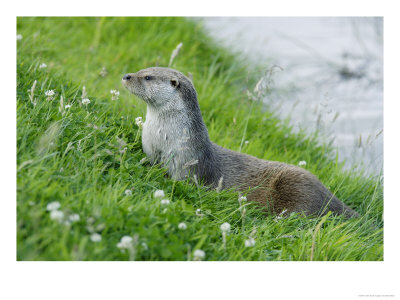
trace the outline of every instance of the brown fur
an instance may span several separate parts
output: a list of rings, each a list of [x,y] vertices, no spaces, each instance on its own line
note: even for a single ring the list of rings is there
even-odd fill
[[[195,175],[211,187],[234,188],[240,191],[249,191],[247,199],[258,202],[266,210],[273,213],[282,213],[302,212],[308,215],[322,215],[330,211],[350,217],[359,215],[339,200],[313,175],[300,167],[278,162],[262,160],[245,154],[232,151],[216,145],[209,140],[208,133],[200,112],[196,92],[191,81],[178,71],[166,68],[149,68],[138,72],[125,75],[123,82],[128,89],[146,102],[148,106],[146,120],[143,129],[142,141],[144,150],[152,163],[162,163],[169,169],[169,175],[178,180]],[[181,137],[187,134],[187,138],[182,141]]]

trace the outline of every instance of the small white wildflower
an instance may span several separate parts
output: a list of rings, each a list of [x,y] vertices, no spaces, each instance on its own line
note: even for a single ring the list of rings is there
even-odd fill
[[[44,63],[40,64],[39,67],[40,69],[47,68],[47,65]]]
[[[246,145],[250,144],[249,143],[249,141],[247,140],[243,143]]]
[[[54,90],[47,90],[46,92],[45,90],[45,95],[48,96],[54,96],[55,92],[54,94]]]
[[[46,97],[47,95],[47,99],[48,101],[53,100],[55,94],[54,90],[48,90],[46,91],[45,92]]]
[[[178,228],[181,230],[186,230],[187,229],[187,225],[183,222],[182,222],[178,224]]]
[[[113,101],[118,100],[119,96],[119,94],[120,94],[118,90],[110,90],[111,96],[112,94],[112,99]]]
[[[16,38],[17,38],[18,41],[23,39],[23,36],[21,34],[17,34]]]
[[[72,105],[68,104],[66,106],[65,104],[65,109],[71,108]]]
[[[307,162],[303,160],[299,162],[298,165],[300,166],[304,166],[308,163]]]
[[[70,220],[68,221],[75,222],[76,222],[80,220],[80,218],[79,214],[71,214],[68,219]]]
[[[255,239],[251,237],[249,239],[245,240],[245,247],[251,247],[255,246]]]
[[[64,216],[64,213],[62,211],[56,210],[52,210],[50,214],[50,218],[53,220],[55,220],[59,222],[61,222]]]
[[[160,203],[163,205],[169,205],[170,204],[170,200],[168,199],[162,199]]]
[[[130,189],[126,189],[124,193],[125,193],[126,196],[131,196],[132,195],[132,191]]]
[[[247,201],[247,197],[245,196],[241,196],[238,198],[239,204],[241,204]]]
[[[91,241],[97,243],[95,242],[100,242],[102,239],[101,235],[97,233],[93,233],[92,235],[91,233],[90,239]]]
[[[227,233],[229,233],[231,225],[228,223],[227,222],[223,223],[220,227],[221,231]]]
[[[201,214],[201,209],[196,209],[196,215],[199,216],[203,216],[202,212]]]
[[[193,256],[194,256],[194,260],[203,260],[205,257],[205,252],[203,250],[199,249],[197,249],[196,251],[195,249]]]
[[[135,122],[137,126],[141,128],[143,125],[142,117],[137,117],[136,119],[135,117]]]
[[[156,190],[153,195],[155,199],[156,198],[161,198],[165,197],[165,194],[163,190]]]
[[[82,100],[82,104],[87,105],[91,102],[90,99],[86,98],[85,98],[83,99]]]
[[[53,211],[58,210],[61,206],[59,202],[57,201],[52,202],[48,203],[48,204],[46,208],[49,211]]]
[[[118,248],[123,249],[128,249],[132,247],[133,242],[133,238],[129,236],[123,236],[120,241],[117,245]]]

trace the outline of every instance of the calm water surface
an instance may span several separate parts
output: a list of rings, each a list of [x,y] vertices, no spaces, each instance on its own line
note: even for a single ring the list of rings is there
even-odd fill
[[[272,17],[268,18],[250,17],[242,18],[223,17],[219,18],[202,18],[201,21],[212,36],[226,46],[245,55],[259,65],[264,66],[266,70],[274,66],[273,80],[269,85],[270,91],[263,101],[283,118],[290,116],[291,123],[295,129],[303,128],[310,132],[317,130],[321,131],[321,139],[332,144],[338,151],[339,159],[346,162],[346,168],[363,168],[370,174],[378,174],[382,171],[383,157],[383,18],[319,18],[294,18]]]

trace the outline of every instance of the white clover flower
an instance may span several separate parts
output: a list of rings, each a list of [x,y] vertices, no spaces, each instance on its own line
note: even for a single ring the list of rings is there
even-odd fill
[[[170,204],[170,200],[168,199],[162,199],[160,203],[163,205],[169,205]]]
[[[298,165],[300,166],[304,166],[308,163],[307,162],[303,160],[299,162]]]
[[[64,213],[62,211],[56,210],[52,210],[50,213],[50,218],[53,220],[57,220],[55,221],[61,222],[64,216]]]
[[[110,90],[111,96],[112,94],[112,99],[113,101],[118,100],[119,96],[119,94],[120,94],[118,90]]]
[[[82,104],[87,105],[91,102],[90,99],[86,98],[85,98],[83,99],[82,100]]]
[[[131,196],[132,195],[132,191],[130,189],[126,189],[124,193],[125,193],[126,196]]]
[[[203,216],[202,212],[201,214],[201,209],[196,209],[195,215],[196,214],[198,216]]]
[[[24,37],[20,34],[17,34],[16,39],[17,37],[17,41],[24,39],[22,38]]]
[[[71,108],[72,105],[68,104],[66,106],[65,104],[65,109]]]
[[[247,140],[243,143],[246,145],[250,144],[249,143],[249,141]]]
[[[53,100],[55,94],[54,90],[48,90],[46,91],[45,92],[46,97],[47,95],[47,100]]]
[[[47,204],[46,209],[46,210],[50,211],[54,211],[59,209],[61,206],[59,202],[57,201],[53,201],[55,202],[51,202]]]
[[[221,231],[227,233],[229,233],[231,225],[228,223],[227,222],[223,223],[220,227]]]
[[[245,240],[245,247],[251,247],[255,246],[255,239],[251,237],[249,239]]]
[[[92,235],[91,233],[90,239],[91,241],[97,243],[95,242],[100,242],[102,239],[101,235],[97,233],[93,233]]]
[[[123,236],[120,241],[117,245],[118,248],[121,249],[127,249],[132,248],[133,244],[133,238],[129,236]]]
[[[186,230],[187,229],[187,225],[183,222],[182,222],[178,224],[178,228],[181,230]]]
[[[163,190],[156,190],[153,195],[154,198],[161,198],[165,197],[165,194]]]
[[[39,65],[39,68],[42,69],[47,67],[48,66],[44,63],[43,63]]]
[[[199,249],[198,249],[194,251],[193,256],[194,256],[194,260],[203,260],[205,257],[205,252],[203,250]]]
[[[75,222],[76,222],[80,220],[80,218],[79,214],[71,214],[68,219],[70,220],[68,221]]]
[[[54,96],[55,92],[54,94],[54,90],[47,90],[46,92],[45,90],[45,95],[49,97],[50,96]]]
[[[135,117],[135,122],[137,126],[141,128],[143,125],[142,117],[137,117],[136,119]]]
[[[247,201],[247,197],[245,196],[241,196],[238,198],[239,204],[241,204]]]

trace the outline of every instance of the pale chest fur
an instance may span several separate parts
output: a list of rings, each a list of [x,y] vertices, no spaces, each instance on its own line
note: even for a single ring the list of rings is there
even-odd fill
[[[197,163],[198,159],[191,145],[191,141],[190,130],[183,125],[186,123],[181,114],[180,118],[163,118],[155,112],[148,109],[147,111],[145,123],[143,124],[142,141],[143,150],[146,154],[152,164],[157,163],[162,163],[168,170],[169,175],[173,178],[178,180],[183,179],[188,175],[190,167]]]

